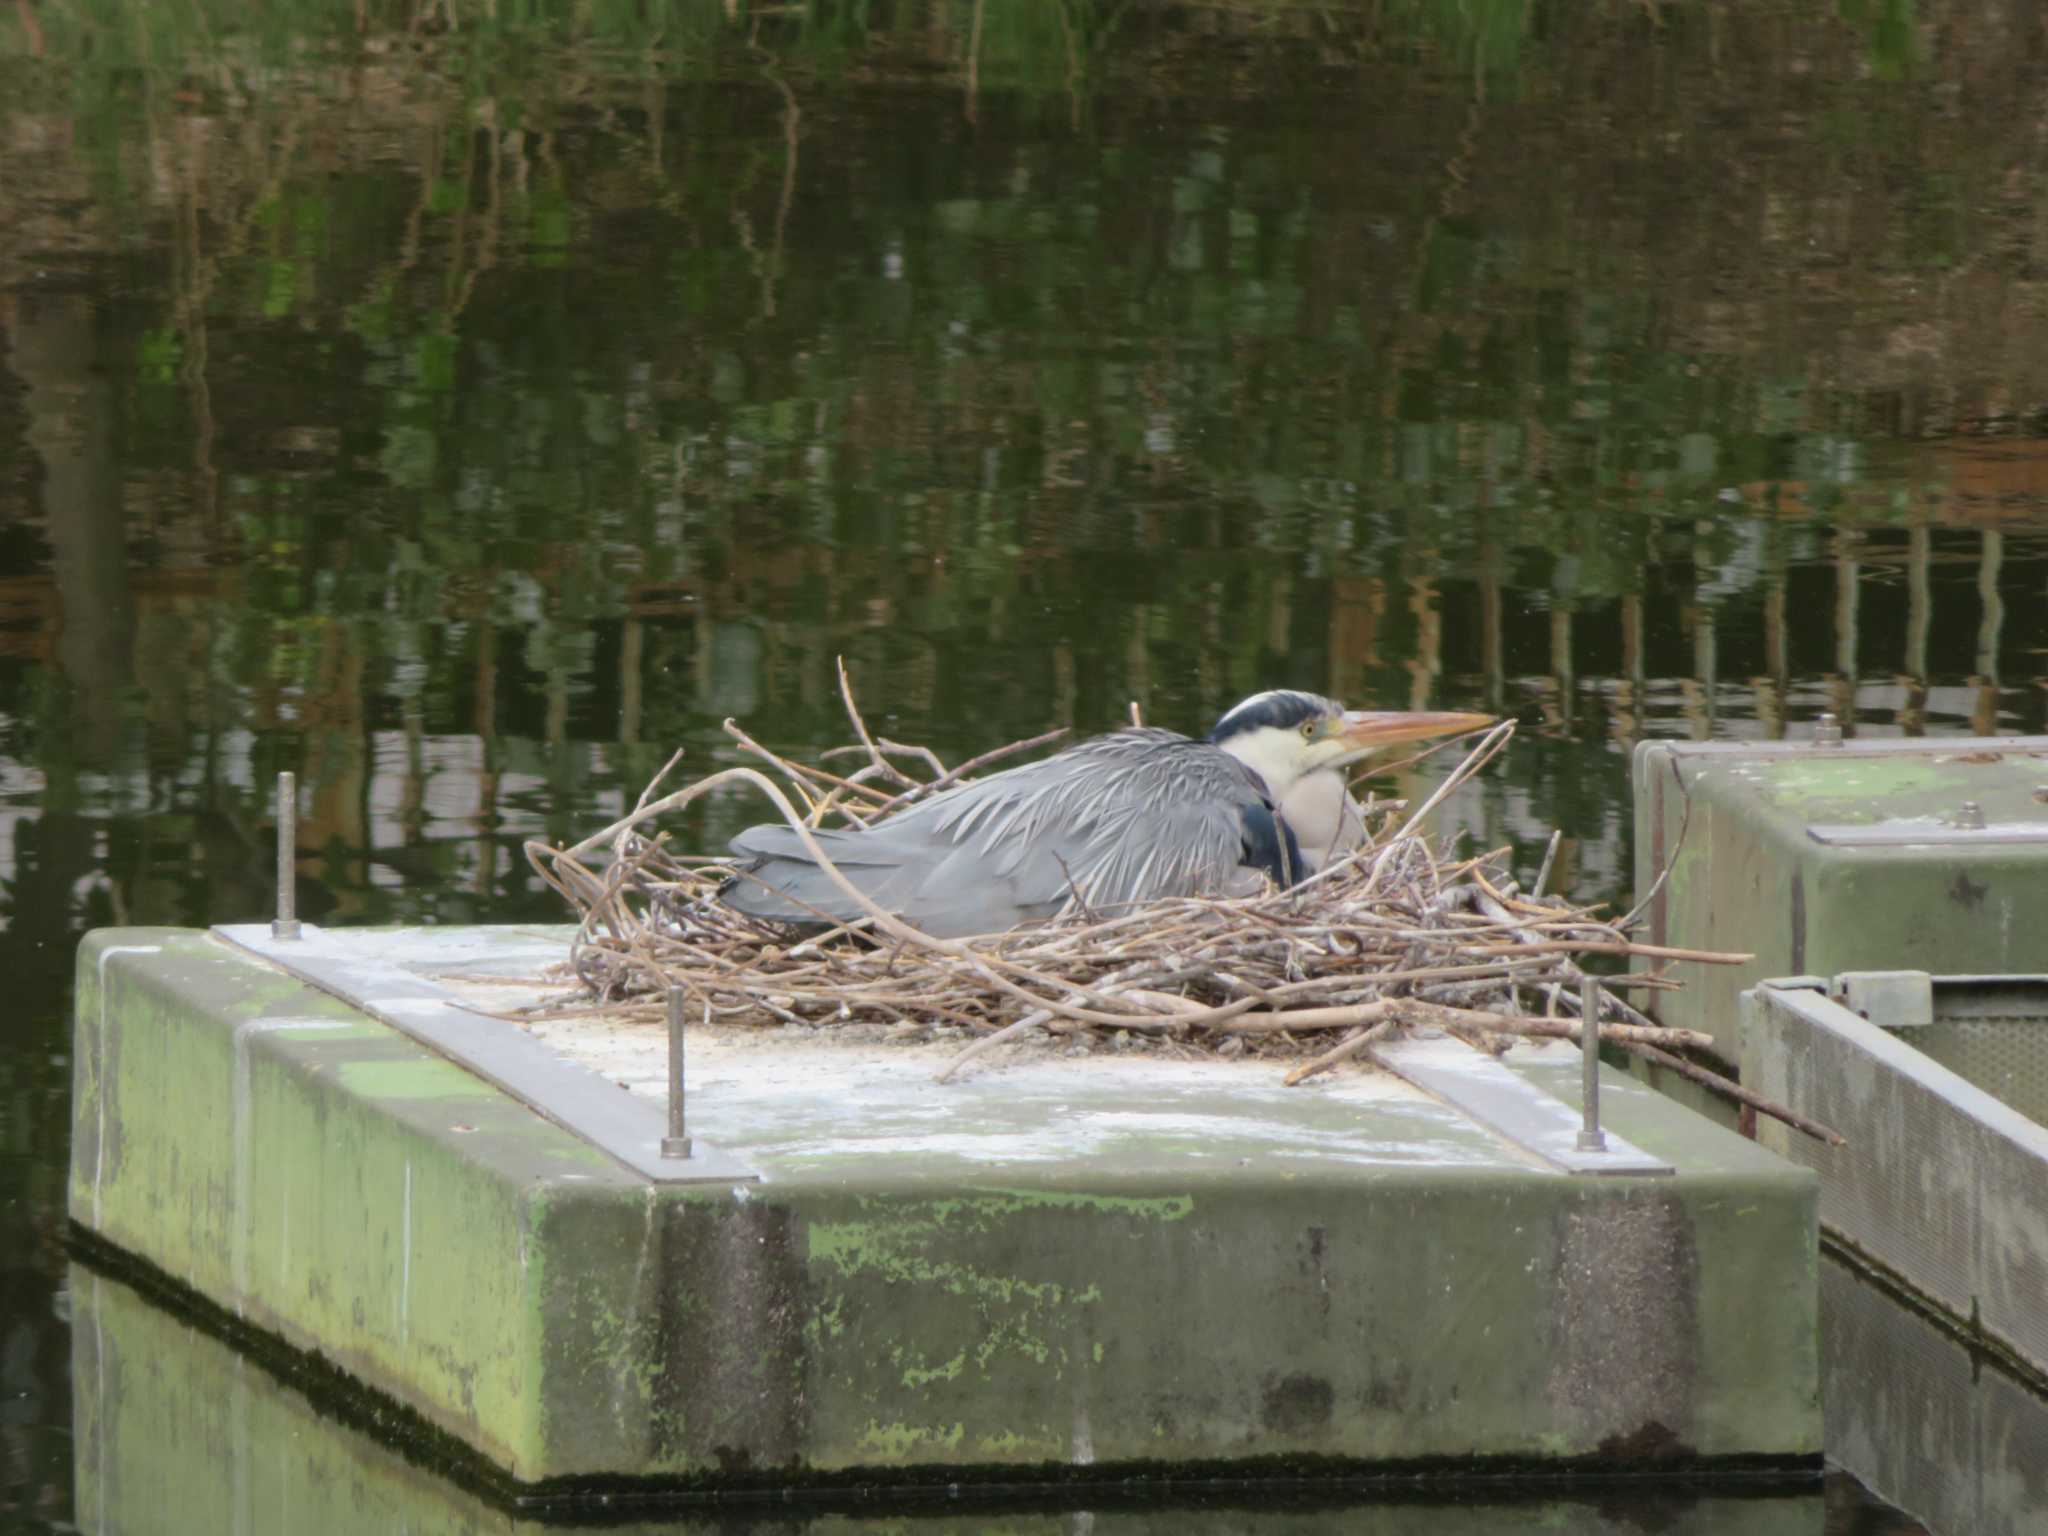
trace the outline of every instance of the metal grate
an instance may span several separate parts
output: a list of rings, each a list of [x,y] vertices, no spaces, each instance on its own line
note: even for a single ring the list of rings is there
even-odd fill
[[[2038,1016],[2009,1016],[1948,1020],[1917,1029],[1905,1037],[1925,1055],[2036,1122],[2048,1125],[2048,1020]]]

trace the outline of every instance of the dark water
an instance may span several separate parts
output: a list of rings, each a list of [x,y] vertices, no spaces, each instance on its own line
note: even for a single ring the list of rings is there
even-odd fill
[[[1137,700],[1150,720],[1200,727],[1241,693],[1286,682],[1381,706],[1485,707],[1518,716],[1521,740],[1457,814],[1527,858],[1562,827],[1565,879],[1584,897],[1624,897],[1631,879],[1625,755],[1641,736],[1782,735],[1832,708],[1861,734],[2043,730],[2048,707],[2048,149],[2038,110],[2048,39],[2028,6],[1928,1],[1376,0],[1376,4],[594,0],[542,18],[512,0],[42,2],[0,12],[0,961],[14,996],[1,1068],[0,1477],[20,1519],[61,1527],[75,1486],[61,1229],[70,951],[91,925],[241,920],[269,910],[267,784],[281,767],[302,775],[302,912],[325,923],[556,918],[518,845],[592,831],[679,745],[700,768],[724,754],[727,714],[784,748],[842,741],[833,662],[844,655],[877,725],[953,756],[1061,724],[1105,728]],[[756,810],[738,798],[694,807],[677,840],[712,847]],[[1909,1530],[1836,1484],[1831,1530]]]

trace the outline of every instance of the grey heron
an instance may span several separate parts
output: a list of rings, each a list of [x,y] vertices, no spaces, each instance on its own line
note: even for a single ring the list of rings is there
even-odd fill
[[[1387,746],[1462,732],[1491,723],[1488,716],[1463,713],[1352,712],[1318,694],[1278,689],[1251,696],[1227,711],[1203,740],[1152,727],[1130,727],[1092,738],[1047,758],[945,790],[863,829],[817,829],[815,839],[844,876],[878,906],[938,938],[1000,932],[1079,904],[1101,915],[1173,895],[1242,893],[1259,873],[1289,885],[1363,837],[1362,823],[1342,769]],[[813,860],[789,825],[751,826],[731,841],[735,873],[719,892],[725,905],[758,918],[814,929],[868,915]]]

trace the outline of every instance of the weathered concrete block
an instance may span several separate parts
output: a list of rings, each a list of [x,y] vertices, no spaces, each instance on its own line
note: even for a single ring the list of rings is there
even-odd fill
[[[81,950],[72,1214],[81,1225],[239,1316],[399,1400],[522,1483],[605,1475],[765,1481],[877,1475],[1070,1474],[1078,1468],[1469,1466],[1474,1459],[1664,1465],[1819,1455],[1814,1178],[1609,1072],[1603,1082],[1610,1126],[1677,1167],[1670,1177],[1572,1178],[1417,1092],[1356,1079],[1287,1091],[1254,1067],[1197,1083],[1157,1062],[1078,1062],[1052,1093],[1006,1073],[942,1089],[920,1079],[828,1096],[769,1086],[698,1096],[695,1129],[760,1168],[759,1184],[659,1186],[385,1026],[203,935],[169,929],[93,934]],[[1569,1092],[1575,1052],[1519,1053],[1516,1071]],[[1000,1120],[1020,1139],[998,1158],[959,1150],[970,1131]],[[887,1122],[888,1137],[842,1133]]]
[[[1637,890],[1654,894],[1647,911],[1651,942],[1753,954],[1751,964],[1699,968],[1681,991],[1651,995],[1649,1010],[1665,1023],[1710,1032],[1730,1062],[1741,1054],[1736,1034],[1740,993],[1766,979],[1907,968],[1948,975],[2038,971],[2048,919],[2048,817],[2036,793],[2048,771],[2048,737],[1966,738],[1857,740],[1828,747],[1805,742],[1641,742],[1633,755]]]

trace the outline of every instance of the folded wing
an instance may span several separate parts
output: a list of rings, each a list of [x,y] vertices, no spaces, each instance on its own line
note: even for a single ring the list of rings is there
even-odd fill
[[[1271,813],[1257,778],[1221,750],[1166,731],[1138,728],[1094,739],[1055,756],[935,796],[867,829],[822,831],[813,835],[842,874],[875,904],[937,937],[999,932],[1027,921],[1052,917],[1078,899],[1099,916],[1172,895],[1223,894],[1241,882],[1242,865],[1267,862],[1248,848],[1247,818],[1265,815],[1265,839],[1271,840]],[[867,914],[810,857],[794,830],[779,824],[750,827],[731,842],[738,872],[720,894],[727,905],[759,917],[806,925],[852,921]]]

